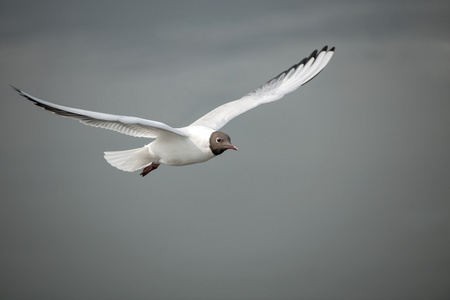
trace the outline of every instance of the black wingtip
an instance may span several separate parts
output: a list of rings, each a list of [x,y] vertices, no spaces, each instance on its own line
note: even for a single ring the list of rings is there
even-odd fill
[[[13,88],[16,92],[18,92],[19,95],[26,98],[30,100],[33,100],[29,98],[23,91],[16,87],[12,85],[10,85],[12,89]]]
[[[22,93],[22,91],[14,86],[12,85],[9,86],[14,89],[16,92],[21,93]]]
[[[318,53],[318,50],[314,50],[307,59],[308,62],[311,58],[316,58]]]
[[[327,45],[323,47],[319,53],[324,52],[333,52],[335,51],[335,47],[334,46],[328,49],[328,46]]]

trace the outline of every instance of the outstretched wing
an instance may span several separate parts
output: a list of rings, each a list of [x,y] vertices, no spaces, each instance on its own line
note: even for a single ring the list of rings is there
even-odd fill
[[[274,101],[281,99],[284,95],[294,91],[299,87],[305,84],[318,75],[327,64],[334,53],[335,48],[328,49],[326,45],[321,51],[314,50],[311,55],[289,69],[283,72],[257,89],[238,100],[232,101],[218,107],[200,118],[190,125],[206,126],[213,129],[218,130],[234,118],[239,115],[262,104]]]
[[[121,133],[137,137],[155,138],[162,133],[170,133],[182,136],[187,136],[182,130],[176,129],[160,122],[134,117],[108,114],[73,108],[55,104],[39,99],[24,92],[12,86],[20,95],[31,101],[36,105],[41,107],[58,115],[75,119],[87,125],[108,129]]]

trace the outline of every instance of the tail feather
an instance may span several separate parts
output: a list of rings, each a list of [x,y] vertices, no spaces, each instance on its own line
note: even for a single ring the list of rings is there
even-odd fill
[[[132,172],[140,169],[148,165],[152,162],[152,156],[150,155],[148,147],[144,147],[140,148],[121,151],[114,151],[104,152],[104,156],[108,163],[117,168],[124,171]]]

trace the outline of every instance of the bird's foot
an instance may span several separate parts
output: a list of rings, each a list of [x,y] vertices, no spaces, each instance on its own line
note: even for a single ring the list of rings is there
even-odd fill
[[[145,167],[141,173],[139,174],[143,177],[145,176],[152,171],[158,168],[160,164],[151,163],[149,166]]]

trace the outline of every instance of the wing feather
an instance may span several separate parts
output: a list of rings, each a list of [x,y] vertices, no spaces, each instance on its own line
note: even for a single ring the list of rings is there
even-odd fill
[[[138,137],[155,138],[162,133],[170,133],[182,136],[188,136],[183,130],[173,128],[161,122],[134,117],[109,114],[73,108],[55,104],[39,99],[24,92],[23,91],[12,86],[19,94],[31,101],[36,105],[61,116],[76,119],[87,125],[111,130],[128,135]]]
[[[334,47],[329,49],[326,45],[321,51],[314,50],[309,57],[305,58],[297,64],[270,80],[260,87],[240,99],[226,103],[211,111],[194,122],[191,125],[205,126],[213,129],[218,130],[234,118],[241,114],[262,104],[278,100],[288,93],[292,92],[312,79],[319,74],[328,63],[335,51]]]

